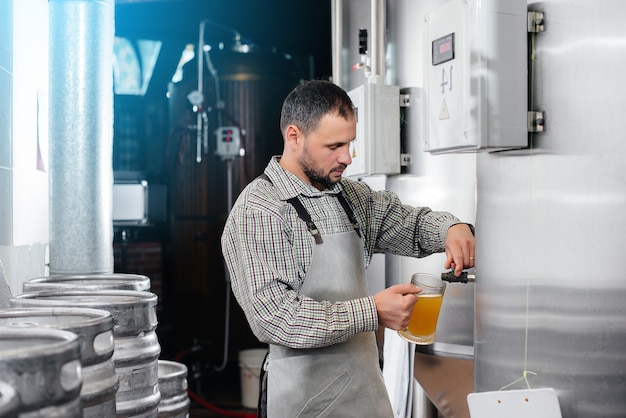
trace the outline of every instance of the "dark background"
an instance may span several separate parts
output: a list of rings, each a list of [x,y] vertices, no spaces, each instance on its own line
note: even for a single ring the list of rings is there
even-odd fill
[[[242,350],[263,347],[253,335],[227,284],[219,240],[228,212],[228,172],[232,178],[232,200],[246,184],[261,173],[270,157],[282,151],[282,139],[278,125],[282,99],[297,83],[307,79],[329,79],[331,72],[330,0],[117,0],[115,4],[115,34],[133,42],[142,39],[162,41],[161,51],[145,96],[115,94],[113,167],[116,181],[147,180],[149,185],[149,221],[143,225],[114,224],[115,272],[145,274],[151,278],[153,292],[159,296],[157,333],[162,350],[161,358],[179,361],[189,365],[189,387],[209,401],[220,403],[229,398],[225,393],[239,393],[238,353]],[[216,139],[213,131],[218,125],[215,80],[205,69],[204,78],[205,107],[209,129],[209,145],[200,162],[195,161],[196,113],[186,98],[187,94],[197,88],[197,63],[195,59],[186,65],[183,80],[176,83],[170,82],[186,44],[198,45],[200,21],[210,20],[205,27],[204,42],[212,46],[211,57],[218,74],[222,100],[225,106],[222,115],[223,125],[235,125],[243,129],[242,142],[247,154],[229,163],[215,155]],[[236,32],[241,35],[240,41],[251,46],[253,52],[246,54],[232,52]],[[228,362],[223,364],[226,341]],[[227,339],[225,329],[227,316],[229,320]]]
[[[233,29],[241,34],[242,40],[266,48],[274,47],[281,51],[293,54],[310,55],[314,61],[314,78],[329,78],[331,71],[331,53],[330,0],[115,0],[115,17],[116,35],[121,37],[163,40],[162,54],[149,93],[165,92],[167,83],[175,70],[180,54],[187,43],[197,44],[199,36],[199,25],[202,20],[208,19],[217,25],[207,25],[205,31],[205,42],[223,42],[228,44],[233,42],[233,34],[228,32],[225,28]]]

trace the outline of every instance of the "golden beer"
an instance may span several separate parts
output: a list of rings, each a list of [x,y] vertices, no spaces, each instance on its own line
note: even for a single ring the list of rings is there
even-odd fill
[[[407,328],[410,333],[419,336],[427,336],[435,333],[438,318],[443,298],[443,295],[430,294],[424,295],[418,295],[418,300],[414,307],[412,316]]]
[[[398,331],[399,335],[408,341],[421,345],[426,345],[434,343],[437,323],[442,304],[446,283],[437,277],[433,275],[422,273],[417,273],[412,276],[411,283],[421,288],[421,292],[417,294],[417,301],[413,308],[413,311],[407,328]]]

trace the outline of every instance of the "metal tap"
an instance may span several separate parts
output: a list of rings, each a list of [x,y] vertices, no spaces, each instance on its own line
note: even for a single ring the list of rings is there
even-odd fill
[[[455,282],[462,283],[475,282],[475,274],[466,272],[466,271],[462,272],[458,277],[454,275],[454,270],[450,270],[449,272],[443,272],[441,275],[441,280],[453,283]]]

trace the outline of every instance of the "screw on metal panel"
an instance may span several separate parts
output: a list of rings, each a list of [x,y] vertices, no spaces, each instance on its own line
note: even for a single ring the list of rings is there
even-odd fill
[[[545,132],[545,112],[541,111],[528,111],[528,132],[532,132],[537,133]]]
[[[410,107],[411,103],[410,96],[410,94],[400,94],[399,98],[400,100],[400,107]]]
[[[404,167],[409,166],[411,162],[411,155],[406,153],[402,153],[400,156],[400,165]]]

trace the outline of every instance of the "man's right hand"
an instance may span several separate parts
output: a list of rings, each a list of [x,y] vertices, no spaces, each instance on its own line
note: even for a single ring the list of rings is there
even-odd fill
[[[417,295],[422,289],[412,284],[407,283],[391,286],[373,296],[377,309],[379,324],[387,328],[394,330],[401,330],[407,327],[415,304],[417,301]]]

